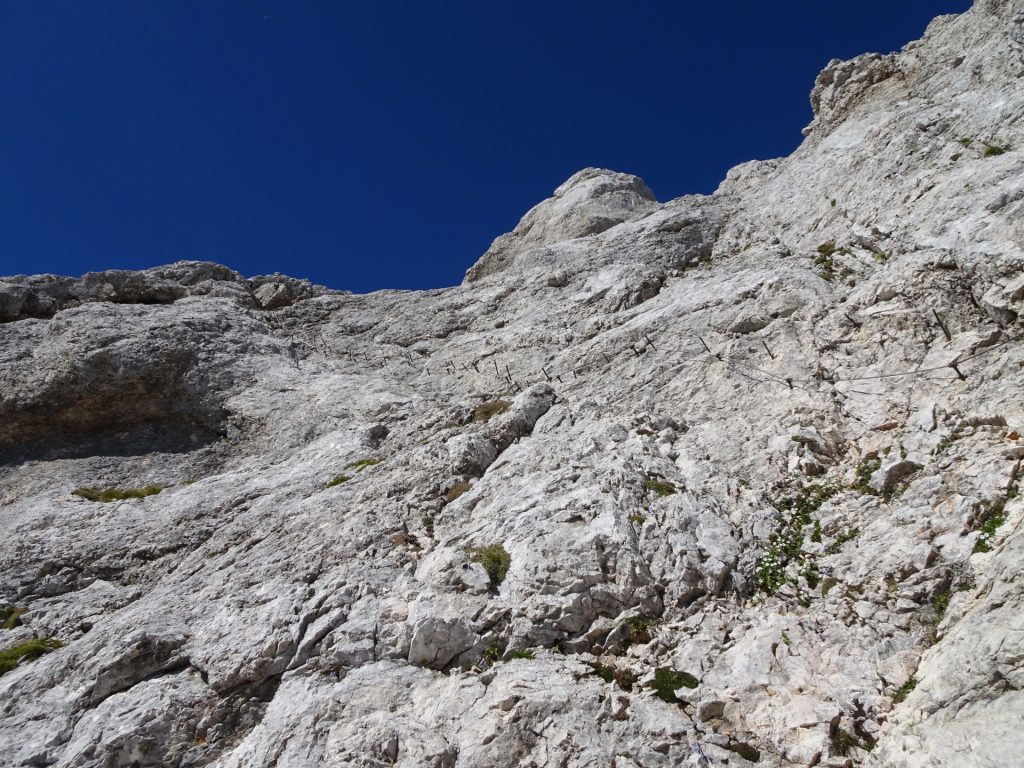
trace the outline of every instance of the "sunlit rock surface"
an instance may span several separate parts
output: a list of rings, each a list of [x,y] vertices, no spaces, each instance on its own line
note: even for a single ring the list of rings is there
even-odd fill
[[[815,118],[793,156],[735,167],[715,194],[658,203],[641,179],[595,168],[580,171],[494,243],[457,288],[352,295],[277,275],[248,280],[219,265],[187,262],[145,271],[0,279],[0,604],[7,627],[0,630],[0,764],[15,766],[785,766],[1014,766],[1024,752],[1024,542],[1020,468],[1024,450],[1024,1],[985,0],[960,17],[941,17],[901,53],[830,63],[814,84]],[[110,488],[149,491],[107,502],[86,499]]]

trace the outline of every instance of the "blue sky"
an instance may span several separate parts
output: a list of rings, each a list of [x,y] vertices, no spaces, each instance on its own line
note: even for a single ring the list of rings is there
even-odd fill
[[[104,268],[142,268],[181,259],[218,260],[247,275],[278,271],[342,289],[429,288],[456,284],[494,237],[512,228],[524,212],[580,167],[601,166],[642,175],[661,200],[714,189],[732,164],[792,152],[811,117],[808,96],[815,74],[832,58],[896,49],[920,35],[933,15],[966,11],[969,0],[761,1],[713,3],[582,0],[499,2],[309,2],[36,0],[0,6],[0,274],[48,272],[75,275]]]

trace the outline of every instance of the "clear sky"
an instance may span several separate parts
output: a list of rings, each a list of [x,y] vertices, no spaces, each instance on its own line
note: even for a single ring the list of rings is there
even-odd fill
[[[523,213],[581,167],[602,166],[644,177],[660,200],[714,189],[732,164],[792,152],[811,116],[808,97],[815,76],[830,58],[897,49],[920,35],[933,15],[966,11],[970,0],[737,0],[726,2],[606,0],[260,1],[11,0],[0,6],[0,274],[50,272],[75,275],[104,268],[142,268],[181,259],[216,260],[248,275],[278,271],[342,289],[419,288],[455,285],[494,237],[512,228]]]

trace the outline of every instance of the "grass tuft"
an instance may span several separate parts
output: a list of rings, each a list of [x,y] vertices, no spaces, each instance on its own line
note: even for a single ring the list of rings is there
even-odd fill
[[[851,749],[855,748],[862,749],[868,749],[862,741],[852,734],[841,728],[837,728],[835,733],[831,738],[832,749],[834,754],[838,756],[847,757]]]
[[[21,664],[38,658],[64,645],[58,640],[46,638],[34,638],[0,652],[0,676],[11,671]]]
[[[456,481],[451,487],[444,496],[446,503],[450,503],[453,502],[472,488],[471,484],[465,481]]]
[[[507,574],[511,561],[510,555],[500,543],[488,546],[475,548],[470,551],[471,560],[479,563],[483,566],[489,577],[493,587],[500,585]]]
[[[898,689],[894,693],[892,697],[894,703],[899,703],[905,700],[909,693],[915,689],[918,681],[912,677]]]
[[[337,486],[351,479],[351,476],[342,474],[336,476],[326,484],[325,488],[332,488]]]
[[[931,604],[936,614],[936,623],[941,622],[950,602],[951,594],[948,588],[942,588],[933,594],[931,598]]]
[[[660,480],[648,479],[643,482],[645,490],[653,492],[659,497],[663,497],[678,493],[674,484],[666,480]]]
[[[28,612],[28,608],[11,606],[7,608],[0,610],[0,620],[5,630],[12,630],[21,625],[20,617]]]
[[[360,472],[366,468],[381,463],[382,459],[372,458],[364,458],[346,464],[343,468],[346,469],[354,469]]]
[[[496,415],[507,411],[511,405],[510,401],[504,400],[493,400],[481,404],[475,407],[472,413],[472,421],[477,422],[486,422],[491,418]]]
[[[112,487],[102,489],[93,487],[85,487],[74,490],[73,494],[89,501],[104,503],[130,499],[139,499],[158,494],[166,487],[161,485],[151,485],[146,487],[121,489]]]

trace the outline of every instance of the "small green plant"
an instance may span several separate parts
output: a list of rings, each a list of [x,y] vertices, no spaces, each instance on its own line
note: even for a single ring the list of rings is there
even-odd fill
[[[768,501],[781,513],[794,513],[796,522],[802,525],[807,525],[812,523],[811,515],[819,509],[823,504],[841,491],[843,486],[837,481],[822,483],[812,483],[799,487],[794,490],[783,488],[783,494]]]
[[[492,586],[496,587],[502,582],[507,574],[511,561],[510,555],[500,543],[472,549],[470,555],[472,561],[480,563],[488,574]]]
[[[822,533],[821,524],[819,520],[813,520],[813,528],[811,536],[811,541],[819,544],[822,540]]]
[[[958,140],[961,145],[966,148],[970,146],[974,141],[970,138],[962,138]]]
[[[616,682],[620,688],[628,692],[631,691],[636,681],[636,676],[629,672],[624,670],[619,670],[613,667],[597,663],[588,664],[593,670],[596,675],[606,682]]]
[[[877,456],[869,456],[859,463],[855,470],[855,480],[851,488],[865,495],[876,495],[875,491],[870,485],[871,476],[881,467],[881,458]]]
[[[20,617],[28,612],[28,608],[11,606],[7,608],[0,610],[0,619],[5,630],[11,630],[21,625]]]
[[[805,561],[803,550],[804,537],[803,528],[813,522],[811,515],[842,489],[838,482],[823,483],[813,483],[793,489],[783,487],[781,495],[769,500],[778,512],[778,527],[770,536],[764,554],[755,568],[755,580],[759,589],[768,594],[775,594],[784,583],[793,580],[785,574],[790,563],[801,567]],[[820,523],[816,529],[820,531]]]
[[[769,537],[765,552],[758,562],[755,571],[755,579],[759,589],[769,595],[775,594],[783,584],[788,581],[785,571],[790,562],[803,563],[802,544],[802,533],[799,527],[789,522]]]
[[[486,422],[494,416],[507,411],[511,405],[510,401],[504,400],[494,400],[480,404],[473,409],[472,416],[472,421],[477,422]]]
[[[842,545],[858,537],[860,533],[859,529],[854,528],[842,531],[837,535],[833,543],[826,550],[828,554],[834,554],[838,553]]]
[[[444,496],[446,503],[451,503],[467,492],[471,489],[471,484],[465,481],[456,481],[451,487]]]
[[[899,703],[905,700],[908,695],[916,688],[918,681],[913,676],[894,692],[892,697],[894,703]]]
[[[818,567],[812,563],[805,569],[801,573],[810,589],[816,589],[821,579]]]
[[[950,602],[951,594],[948,588],[944,587],[935,592],[931,598],[931,603],[936,615],[936,623],[941,622]]]
[[[653,492],[659,497],[663,497],[675,494],[677,490],[674,484],[664,479],[659,480],[655,479],[648,479],[643,482],[645,490]]]
[[[98,502],[109,502],[132,499],[140,499],[160,493],[165,487],[161,485],[151,485],[146,487],[120,489],[115,487],[103,488],[85,487],[74,490],[73,494],[89,501]]]
[[[992,542],[998,530],[1006,521],[1005,508],[1006,499],[1000,499],[988,505],[984,513],[980,518],[981,522],[976,529],[980,532],[974,547],[974,552],[988,552],[992,550]],[[1005,498],[1013,498],[1016,494],[1016,488],[1012,485]]]
[[[34,660],[54,650],[61,648],[63,644],[57,640],[48,638],[34,638],[34,639],[26,641],[0,652],[0,676],[11,671],[22,663]]]
[[[508,661],[519,659],[525,659],[530,660],[535,658],[534,651],[527,649],[523,649],[521,650],[517,650],[510,653],[507,658]]]
[[[645,617],[638,616],[625,619],[624,624],[627,629],[627,635],[628,645],[636,644],[649,643],[653,637],[650,632],[651,620]]]
[[[326,484],[325,488],[332,488],[337,486],[351,479],[351,476],[342,474],[336,476]]]
[[[983,153],[983,157],[992,157],[1001,155],[1008,151],[1007,147],[997,145],[985,144],[986,148]]]
[[[363,471],[366,468],[381,463],[382,459],[372,458],[366,458],[362,459],[356,460],[347,464],[342,468],[347,469],[353,469],[359,472]]]
[[[862,741],[852,734],[841,728],[836,728],[835,732],[831,737],[832,752],[836,755],[844,757],[849,755],[850,750],[854,748],[863,749],[868,749]]]
[[[646,517],[643,514],[636,513],[629,515],[628,520],[634,524],[641,525],[646,521]]]
[[[831,576],[827,576],[822,580],[821,587],[822,598],[826,596],[832,588],[839,584],[839,580]]]
[[[820,275],[824,280],[831,282],[836,278],[837,268],[833,256],[836,253],[841,253],[842,251],[836,248],[834,244],[830,242],[818,247],[818,251],[819,255],[815,257],[814,262],[816,265],[822,268]],[[844,274],[847,271],[843,270]]]
[[[656,696],[666,702],[671,703],[679,703],[674,692],[682,688],[694,689],[698,686],[698,679],[687,672],[680,672],[666,668],[658,668],[655,672],[654,679],[650,684]]]

